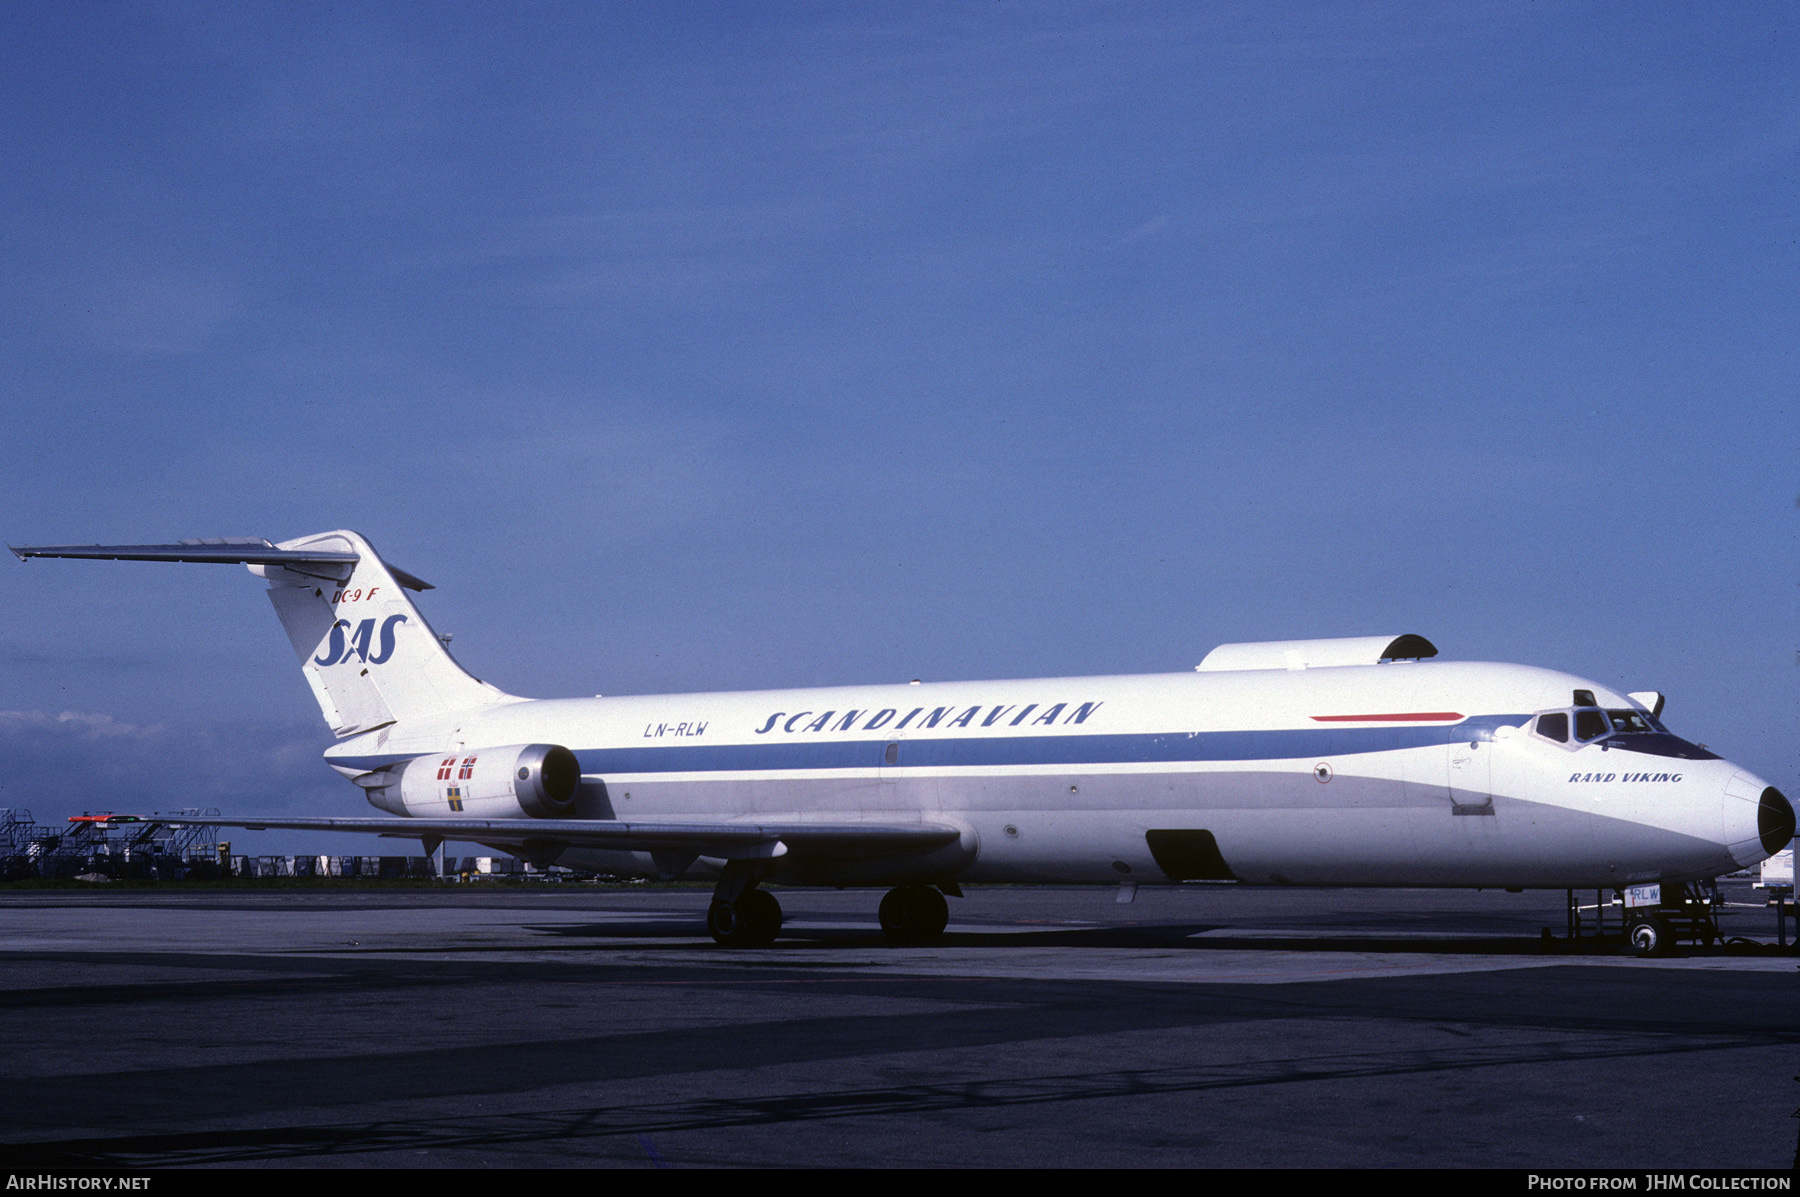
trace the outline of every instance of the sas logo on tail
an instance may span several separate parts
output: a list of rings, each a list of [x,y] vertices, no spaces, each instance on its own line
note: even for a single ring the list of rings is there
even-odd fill
[[[395,647],[395,627],[408,619],[405,614],[394,614],[380,621],[378,649],[374,654],[370,653],[371,643],[377,641],[376,618],[363,619],[347,634],[353,625],[347,620],[337,620],[330,630],[328,643],[322,655],[313,658],[312,663],[321,667],[344,663],[354,658],[371,665],[378,665],[386,662],[393,654]]]

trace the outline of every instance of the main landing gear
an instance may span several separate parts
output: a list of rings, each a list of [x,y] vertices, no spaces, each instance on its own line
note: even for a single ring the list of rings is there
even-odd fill
[[[773,895],[756,888],[764,873],[754,862],[734,861],[727,864],[716,886],[707,917],[708,931],[718,944],[731,947],[761,947],[771,945],[783,924],[781,907]]]
[[[720,945],[736,947],[761,947],[771,944],[779,932],[783,917],[781,908],[774,896],[760,889],[752,889],[743,893],[736,902],[714,900],[708,910],[707,923],[709,932]]]
[[[765,947],[773,942],[780,931],[784,917],[776,897],[756,887],[764,874],[751,862],[731,862],[718,881],[707,916],[707,929],[716,942],[727,947]],[[895,887],[884,896],[879,907],[879,921],[885,937],[895,945],[924,945],[940,939],[947,925],[949,913],[944,894],[938,887],[917,884]],[[952,894],[961,892],[946,882]]]
[[[948,905],[942,893],[935,887],[924,885],[906,885],[890,890],[880,902],[879,917],[882,930],[890,942],[901,945],[920,945],[936,941],[945,930],[948,920]]]

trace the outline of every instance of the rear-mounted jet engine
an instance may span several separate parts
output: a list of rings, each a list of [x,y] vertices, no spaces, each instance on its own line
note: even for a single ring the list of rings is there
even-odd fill
[[[576,757],[567,747],[532,743],[424,756],[353,779],[365,789],[371,805],[393,814],[412,817],[547,818],[566,817],[572,810],[581,775]]]

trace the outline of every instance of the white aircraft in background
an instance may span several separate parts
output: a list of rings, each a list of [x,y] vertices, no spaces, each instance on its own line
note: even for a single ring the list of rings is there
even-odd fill
[[[1606,889],[1709,878],[1751,865],[1786,846],[1795,833],[1794,809],[1775,787],[1663,728],[1660,693],[1621,694],[1576,676],[1513,664],[1427,662],[1438,650],[1417,635],[1219,645],[1190,673],[543,700],[513,697],[463,671],[405,593],[429,585],[383,562],[360,534],[339,530],[292,540],[17,548],[17,556],[242,563],[262,579],[336,741],[324,759],[392,818],[179,819],[231,827],[345,831],[483,843],[534,862],[634,877],[717,876],[708,929],[721,944],[766,945],[780,931],[781,909],[762,883],[887,887],[879,922],[899,942],[929,942],[946,928],[948,895],[967,882],[1163,884],[1205,879],[1279,885]],[[1666,946],[1667,926],[1646,918],[1632,932],[1640,951]]]

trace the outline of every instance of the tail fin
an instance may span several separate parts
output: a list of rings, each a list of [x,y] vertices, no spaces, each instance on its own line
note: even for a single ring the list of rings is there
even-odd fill
[[[326,577],[279,563],[250,564],[250,570],[270,580],[269,597],[288,635],[326,719],[338,737],[349,736],[393,721],[404,721],[513,700],[510,695],[469,675],[457,664],[402,588],[423,589],[419,580],[387,566],[364,538],[351,531],[335,531],[280,543],[278,550],[354,553],[355,563]]]
[[[434,716],[518,699],[469,675],[455,661],[403,590],[428,590],[428,584],[383,562],[366,539],[351,531],[333,531],[271,545],[267,540],[188,541],[178,545],[70,546],[13,549],[22,560],[31,556],[246,564],[252,572],[270,581],[269,597],[287,633],[327,723],[340,739],[393,722]]]

